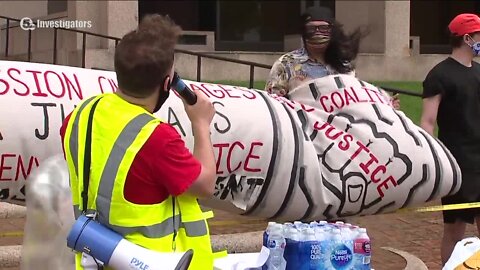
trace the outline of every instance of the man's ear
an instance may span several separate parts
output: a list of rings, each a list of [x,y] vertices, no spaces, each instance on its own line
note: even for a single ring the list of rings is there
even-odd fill
[[[168,75],[167,75],[164,80],[163,89],[166,93],[167,92],[170,90],[171,84],[170,76]]]
[[[463,37],[463,41],[468,45],[470,46],[472,45],[468,42],[471,40],[473,40],[473,39],[469,34],[465,34]]]

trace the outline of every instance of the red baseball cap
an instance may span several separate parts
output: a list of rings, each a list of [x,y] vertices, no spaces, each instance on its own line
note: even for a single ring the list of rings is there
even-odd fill
[[[467,13],[463,13],[458,15],[452,20],[448,26],[449,29],[452,34],[458,36],[463,36],[463,35],[475,32],[480,32],[480,18],[478,15],[474,14]]]

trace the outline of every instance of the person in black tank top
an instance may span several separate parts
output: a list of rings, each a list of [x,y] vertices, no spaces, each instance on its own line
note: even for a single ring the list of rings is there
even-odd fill
[[[438,124],[438,137],[451,152],[457,161],[462,171],[462,183],[459,191],[455,194],[451,194],[441,199],[443,205],[471,202],[480,202],[480,65],[472,60],[480,54],[480,18],[474,14],[460,14],[451,21],[448,27],[451,36],[450,41],[452,48],[452,53],[449,57],[438,64],[429,72],[423,83],[423,109],[420,126],[430,134],[434,133],[435,124]],[[472,208],[470,209],[443,211],[444,229],[441,251],[443,265],[447,262],[453,250],[456,243],[464,238],[466,224],[475,222],[480,234],[480,208]]]

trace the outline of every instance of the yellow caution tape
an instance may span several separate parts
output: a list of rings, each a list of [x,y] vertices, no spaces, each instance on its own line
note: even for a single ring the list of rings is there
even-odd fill
[[[439,205],[429,206],[419,207],[405,208],[397,210],[395,213],[417,212],[430,212],[443,211],[456,210],[465,209],[476,208],[480,208],[480,202],[474,202],[470,203],[463,203],[457,204],[443,205]]]
[[[0,237],[19,237],[24,235],[23,231],[15,231],[11,232],[0,232]]]

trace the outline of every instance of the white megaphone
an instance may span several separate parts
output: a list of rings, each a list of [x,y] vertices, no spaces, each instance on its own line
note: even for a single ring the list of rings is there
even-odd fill
[[[149,250],[125,240],[122,236],[94,220],[82,214],[73,225],[71,230],[67,238],[67,246],[77,251],[86,253],[102,263],[117,270],[158,270],[162,269],[173,270],[187,269],[191,261],[193,254],[192,250],[180,253],[176,252],[168,253],[163,253]]]

